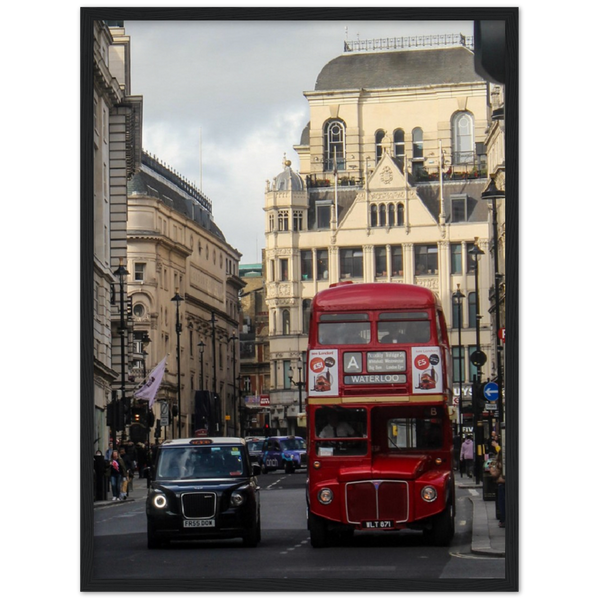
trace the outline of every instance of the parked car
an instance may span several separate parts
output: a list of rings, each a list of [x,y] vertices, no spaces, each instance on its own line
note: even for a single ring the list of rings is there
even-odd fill
[[[148,548],[155,548],[172,540],[193,540],[213,538],[232,538],[241,537],[245,546],[255,547],[261,539],[260,508],[259,489],[257,479],[260,470],[257,465],[252,465],[245,440],[240,438],[194,438],[165,441],[159,448],[146,503]]]
[[[247,437],[245,438],[250,458],[252,464],[259,464],[259,459],[262,454],[263,445],[265,438],[264,436],[255,436],[253,437]]]
[[[298,468],[307,468],[306,442],[303,438],[294,436],[277,436],[267,438],[263,443],[263,450],[259,461],[262,473],[279,469],[284,469],[286,473],[292,473]]]

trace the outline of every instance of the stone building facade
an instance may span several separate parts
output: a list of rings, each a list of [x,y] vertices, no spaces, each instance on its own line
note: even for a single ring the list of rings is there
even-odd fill
[[[125,344],[125,355],[121,351],[120,308],[115,301],[115,294],[120,294],[119,279],[115,274],[121,261],[125,261],[127,254],[126,226],[127,218],[127,182],[139,166],[141,158],[141,136],[142,98],[130,94],[130,42],[121,26],[110,26],[102,21],[94,21],[93,59],[93,184],[94,230],[93,298],[94,306],[94,447],[103,451],[108,447],[109,435],[106,426],[106,410],[114,393],[123,394],[123,388],[129,388],[129,383],[123,384],[130,365],[129,344]],[[127,330],[124,334],[128,340],[130,334]]]
[[[127,226],[127,248],[128,291],[132,307],[135,364],[132,373],[135,381],[142,382],[144,370],[150,370],[168,355],[166,372],[153,409],[155,420],[160,420],[160,431],[155,427],[150,439],[193,436],[196,430],[204,426],[214,435],[233,435],[239,428],[238,390],[240,313],[238,295],[244,284],[239,275],[240,253],[228,243],[213,219],[211,201],[201,192],[156,158],[144,152],[140,171],[130,180],[128,188],[129,214]],[[206,423],[200,423],[199,412],[208,419]],[[180,363],[179,373],[177,366],[178,336]],[[165,413],[169,414],[169,425],[165,428]],[[177,336],[178,311],[181,328]],[[182,299],[178,304],[174,299],[177,293]],[[174,407],[182,413],[173,417]],[[180,383],[180,398],[178,394],[178,379]]]
[[[294,431],[298,422],[298,360],[305,360],[309,305],[314,294],[337,281],[371,282],[384,281],[412,283],[433,289],[440,297],[449,324],[454,351],[455,383],[462,362],[462,383],[469,382],[477,369],[467,359],[476,347],[476,329],[479,324],[481,350],[490,356],[489,262],[480,258],[477,264],[479,291],[475,287],[475,262],[469,251],[475,246],[489,254],[488,210],[480,195],[488,182],[485,144],[489,118],[489,85],[475,72],[469,40],[453,38],[429,48],[359,52],[349,51],[327,63],[318,76],[314,90],[306,92],[311,117],[296,148],[301,166],[297,173],[285,159],[283,170],[265,189],[266,270],[265,275],[269,316],[271,381],[270,404],[273,417],[283,419],[281,430]],[[459,286],[465,297],[462,307],[462,360],[457,337],[458,308],[451,298]],[[465,408],[469,406],[470,385],[463,385]],[[488,374],[489,363],[483,367],[483,380]]]

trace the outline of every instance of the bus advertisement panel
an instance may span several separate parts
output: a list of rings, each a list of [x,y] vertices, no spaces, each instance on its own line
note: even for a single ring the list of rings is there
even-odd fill
[[[308,523],[313,547],[321,547],[350,535],[356,530],[395,531],[408,528],[420,530],[435,545],[448,545],[454,534],[454,478],[452,466],[452,434],[448,409],[452,400],[449,375],[450,355],[445,320],[438,298],[429,289],[404,284],[376,283],[372,284],[337,284],[317,294],[312,303],[307,360]]]

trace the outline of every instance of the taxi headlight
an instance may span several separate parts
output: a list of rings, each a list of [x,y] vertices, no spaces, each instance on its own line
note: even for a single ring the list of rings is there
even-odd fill
[[[331,489],[327,488],[324,488],[319,491],[318,496],[319,501],[323,504],[328,504],[332,502],[333,498],[333,493]]]
[[[233,507],[238,507],[243,504],[244,500],[244,496],[238,492],[233,492],[230,499],[230,506]]]
[[[428,502],[432,502],[436,500],[437,498],[437,491],[434,487],[430,486],[426,486],[421,490],[421,495],[424,501]]]
[[[155,507],[161,509],[165,507],[167,503],[167,501],[166,497],[162,494],[156,494],[153,499],[153,503]]]

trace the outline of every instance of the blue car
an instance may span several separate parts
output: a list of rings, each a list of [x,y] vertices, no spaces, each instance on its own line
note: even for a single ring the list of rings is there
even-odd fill
[[[306,468],[307,464],[306,443],[304,439],[296,436],[278,436],[268,438],[264,441],[262,454],[259,459],[259,463],[262,473],[282,469],[287,473],[292,473],[299,468]]]

